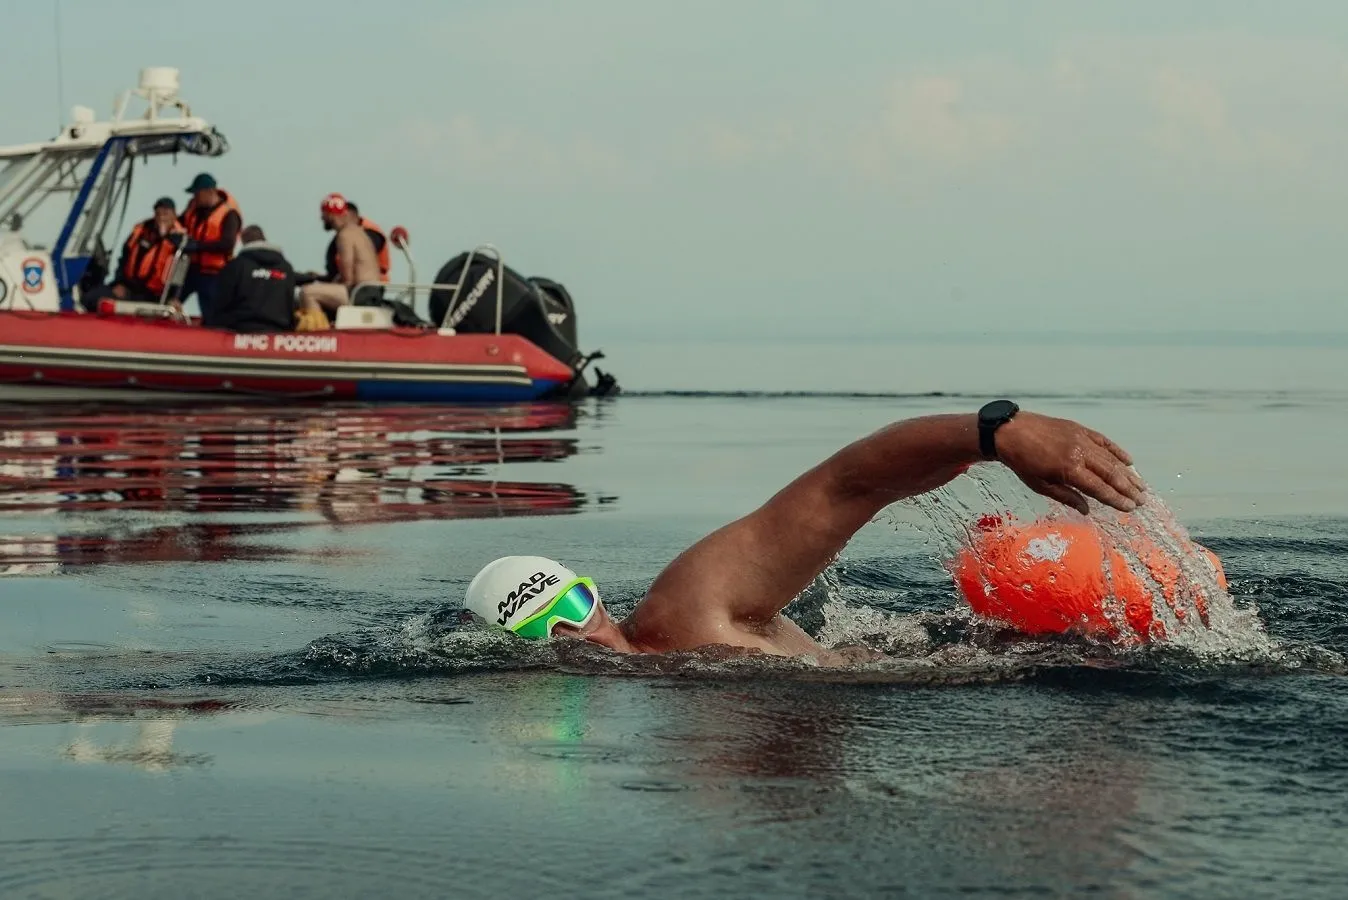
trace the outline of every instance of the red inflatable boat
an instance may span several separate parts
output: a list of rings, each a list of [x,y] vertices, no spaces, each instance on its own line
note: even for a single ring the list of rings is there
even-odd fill
[[[224,135],[181,101],[177,69],[142,69],[139,87],[123,93],[110,120],[96,122],[92,110],[76,106],[71,121],[53,140],[0,148],[0,399],[104,399],[118,394],[237,395],[283,398],[434,402],[570,399],[616,392],[615,380],[596,369],[596,384],[586,383],[585,368],[603,355],[579,350],[574,307],[566,288],[551,279],[523,276],[506,267],[495,248],[487,243],[444,264],[433,283],[418,284],[405,228],[392,228],[389,241],[407,258],[408,281],[352,286],[357,305],[338,310],[330,330],[271,334],[241,334],[199,327],[171,308],[188,270],[180,249],[158,302],[105,302],[90,310],[126,237],[118,233],[128,216],[134,169],[162,158],[222,156],[229,148]],[[63,224],[55,235],[33,234],[34,214],[57,212]],[[139,118],[127,112],[136,98],[145,101]]]
[[[245,335],[208,329],[167,318],[18,311],[0,311],[0,397],[20,399],[27,396],[83,395],[88,398],[107,390],[188,394],[415,402],[531,400],[565,395],[577,373],[522,336],[511,334],[441,334],[434,329],[400,328]]]

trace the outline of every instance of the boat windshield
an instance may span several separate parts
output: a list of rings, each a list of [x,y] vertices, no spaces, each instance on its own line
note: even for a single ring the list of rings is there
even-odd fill
[[[26,164],[32,157],[27,155],[26,157],[10,159],[0,164],[0,192],[13,180],[22,165]]]
[[[68,213],[70,200],[78,191],[88,171],[88,165],[97,154],[97,150],[56,153],[48,151],[22,155],[0,161],[0,229],[26,232],[30,238],[55,236]]]
[[[33,159],[33,154],[0,161],[0,195],[5,194],[10,186],[15,183],[17,178],[30,164]]]
[[[29,169],[33,160],[33,155],[8,159],[0,162],[0,231],[21,231],[24,218],[18,208],[18,203],[5,202],[11,199],[11,187],[15,185],[21,175]]]

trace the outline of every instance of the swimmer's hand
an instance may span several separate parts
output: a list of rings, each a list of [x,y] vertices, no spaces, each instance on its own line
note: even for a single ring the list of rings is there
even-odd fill
[[[1121,511],[1131,512],[1143,503],[1146,485],[1131,468],[1131,456],[1104,435],[1071,421],[1027,412],[1022,412],[996,432],[997,458],[1009,468],[1031,489],[1086,514],[1090,512],[1086,497],[1090,497]]]

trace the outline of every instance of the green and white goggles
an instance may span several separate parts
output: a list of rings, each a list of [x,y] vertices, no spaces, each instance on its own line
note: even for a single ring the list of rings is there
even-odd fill
[[[509,630],[522,637],[533,639],[545,639],[551,636],[556,625],[563,623],[581,630],[588,625],[601,607],[594,581],[587,577],[580,577],[563,588],[551,601],[523,620],[509,626]]]

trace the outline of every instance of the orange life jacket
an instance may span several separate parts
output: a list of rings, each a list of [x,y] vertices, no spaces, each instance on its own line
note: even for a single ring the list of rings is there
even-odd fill
[[[230,212],[239,213],[241,219],[241,211],[231,195],[221,189],[221,200],[213,209],[203,212],[197,207],[195,198],[189,202],[180,219],[191,240],[204,243],[217,241],[222,238],[224,221]],[[234,255],[232,247],[226,253],[197,251],[190,254],[191,263],[202,275],[218,274]]]
[[[376,246],[377,262],[380,274],[380,281],[387,284],[390,280],[389,276],[391,269],[388,235],[376,224],[362,216],[358,223],[371,239]],[[334,237],[329,243],[326,253],[326,267],[329,277],[336,279],[339,271],[336,238]]]
[[[144,287],[147,292],[157,297],[162,295],[170,273],[176,248],[166,235],[160,235],[156,221],[152,218],[136,224],[125,243],[126,252],[123,270],[119,274],[119,279],[123,282]],[[185,232],[183,227],[175,221],[170,229],[169,234]]]
[[[388,237],[380,227],[368,219],[362,216],[359,223],[363,230],[370,234],[373,241],[373,236],[377,234],[380,239],[377,243],[377,258],[381,282],[388,283],[391,267]]]

